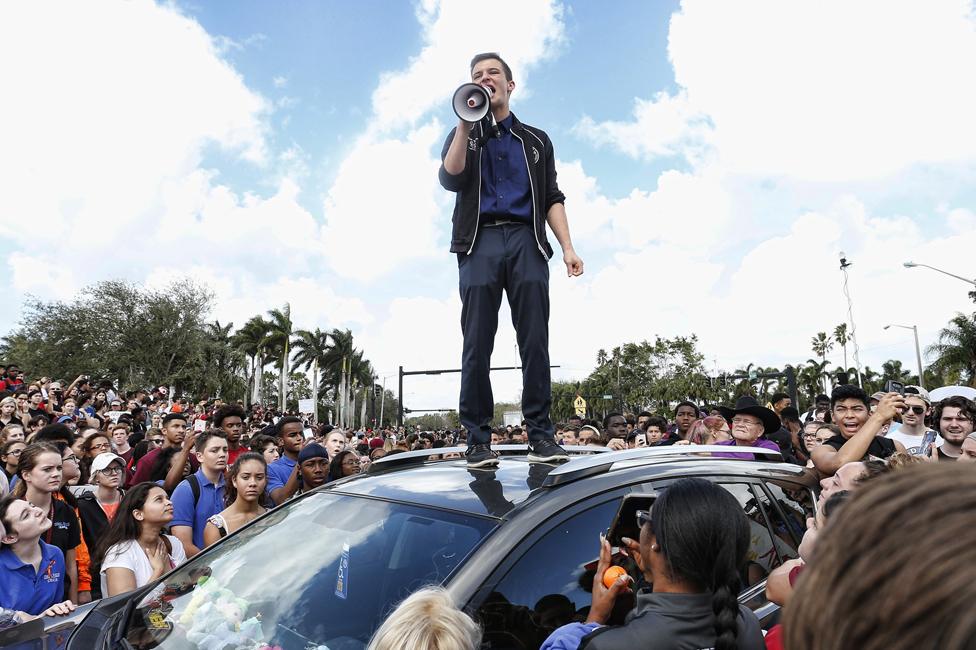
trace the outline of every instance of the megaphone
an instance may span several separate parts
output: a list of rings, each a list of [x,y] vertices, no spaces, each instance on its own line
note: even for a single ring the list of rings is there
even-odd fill
[[[482,120],[487,114],[490,108],[491,89],[474,83],[465,83],[455,91],[452,102],[453,110],[460,119],[472,123]]]

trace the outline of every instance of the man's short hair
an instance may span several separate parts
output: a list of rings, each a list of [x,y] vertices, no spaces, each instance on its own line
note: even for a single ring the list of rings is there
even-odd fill
[[[799,414],[798,409],[792,406],[783,409],[780,414],[781,419],[784,423],[788,421],[798,423],[800,423]]]
[[[201,453],[204,451],[209,441],[215,437],[226,440],[226,436],[223,431],[216,429],[207,429],[199,434],[194,444],[194,448],[196,452]]]
[[[830,398],[828,395],[823,394],[819,394],[814,398],[814,403],[825,401],[829,402]]]
[[[698,414],[698,406],[692,402],[686,400],[678,403],[674,410],[674,415],[676,416],[678,411],[681,407],[686,406],[691,407],[695,412],[697,418]]]
[[[870,407],[868,395],[862,388],[852,384],[843,384],[835,387],[832,392],[830,398],[830,406],[832,411],[837,402],[847,399],[855,399],[861,401],[866,407]]]
[[[777,392],[772,395],[771,399],[771,403],[775,405],[775,404],[784,399],[790,399],[790,396],[788,394],[781,392]]]
[[[603,420],[603,425],[602,427],[605,432],[608,428],[611,418],[618,417],[625,417],[621,413],[617,412],[609,412]]]
[[[221,406],[214,414],[213,419],[213,427],[220,428],[224,419],[228,417],[235,416],[239,417],[243,423],[246,417],[244,410],[239,406],[235,404]]]
[[[508,64],[502,58],[497,52],[487,52],[485,53],[479,53],[473,57],[470,64],[469,71],[473,71],[473,68],[480,62],[485,60],[494,59],[500,62],[506,77],[506,81],[511,81],[513,77],[512,71]]]
[[[40,442],[44,441],[53,442],[63,442],[70,446],[75,441],[75,436],[71,430],[64,424],[50,424],[40,429],[35,435],[32,440],[34,442]]]
[[[653,426],[658,428],[662,433],[666,432],[668,427],[668,423],[666,419],[662,417],[658,416],[651,416],[645,424],[645,430]]]
[[[187,417],[184,413],[180,412],[176,412],[174,413],[169,413],[164,416],[162,420],[162,424],[163,426],[167,425],[170,421],[177,420],[182,420],[185,424],[187,421]]]
[[[637,418],[644,417],[651,417],[652,415],[650,412],[646,411],[640,411],[638,414]]]
[[[288,424],[295,423],[303,424],[302,420],[297,416],[285,416],[280,418],[275,427],[275,434],[277,437],[281,437],[284,426]]]

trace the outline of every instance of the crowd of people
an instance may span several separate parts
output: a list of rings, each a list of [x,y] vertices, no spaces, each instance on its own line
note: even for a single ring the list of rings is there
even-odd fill
[[[0,627],[39,617],[67,614],[81,603],[130,591],[150,582],[272,508],[316,487],[362,472],[377,458],[408,451],[428,451],[432,458],[461,458],[465,431],[411,431],[396,427],[357,431],[316,424],[309,417],[214,400],[193,402],[171,397],[166,386],[120,393],[112,383],[81,376],[69,383],[44,377],[29,382],[16,365],[7,365],[0,386]],[[749,541],[741,509],[728,494],[703,481],[680,482],[666,491],[642,523],[640,540],[628,540],[625,552],[634,558],[653,590],[637,596],[635,613],[623,627],[607,626],[601,616],[630,585],[626,577],[606,588],[594,587],[590,619],[556,630],[544,648],[632,648],[637,639],[665,639],[680,627],[691,642],[715,648],[842,647],[822,640],[804,609],[822,607],[824,580],[820,557],[842,561],[842,545],[855,538],[850,531],[834,533],[834,527],[864,525],[845,511],[863,507],[851,496],[873,483],[888,485],[889,475],[917,476],[911,487],[926,499],[923,476],[957,476],[932,469],[938,463],[976,461],[976,404],[959,394],[933,404],[926,390],[908,385],[904,392],[869,395],[855,385],[838,385],[830,395],[819,395],[802,415],[789,396],[777,392],[766,405],[747,395],[729,407],[680,402],[666,414],[610,412],[600,422],[576,416],[556,426],[556,441],[571,449],[602,447],[614,450],[675,445],[702,445],[712,456],[751,459],[769,455],[804,467],[812,482],[820,484],[820,502],[800,547],[800,557],[774,570],[766,584],[769,599],[787,608],[783,623],[764,636],[752,612],[736,603],[737,570]],[[478,643],[477,627],[461,612],[450,612],[445,593],[434,589],[417,593],[400,607],[413,613],[411,634],[449,635],[458,649]],[[525,428],[510,425],[492,430],[491,446],[527,443]],[[377,633],[373,648],[403,636],[396,611]],[[454,623],[426,628],[416,623],[419,609]],[[601,540],[601,564],[609,563],[609,545]]]

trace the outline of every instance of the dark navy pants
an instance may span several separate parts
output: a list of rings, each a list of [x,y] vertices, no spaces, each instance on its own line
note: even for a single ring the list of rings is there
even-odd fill
[[[549,296],[548,288],[549,272],[548,262],[539,249],[531,225],[506,224],[480,228],[471,254],[458,254],[460,295],[462,303],[461,323],[463,338],[461,385],[459,408],[460,424],[468,431],[468,444],[489,444],[494,407],[489,371],[503,289],[507,295],[520,353],[523,377],[522,410],[531,442],[553,437],[554,430],[550,419],[551,383],[548,344]]]

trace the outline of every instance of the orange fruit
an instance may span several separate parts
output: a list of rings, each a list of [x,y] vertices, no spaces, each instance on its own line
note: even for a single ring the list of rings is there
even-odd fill
[[[603,576],[603,583],[608,590],[620,576],[626,575],[626,570],[619,566],[610,566],[605,572]]]

